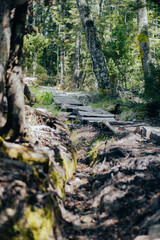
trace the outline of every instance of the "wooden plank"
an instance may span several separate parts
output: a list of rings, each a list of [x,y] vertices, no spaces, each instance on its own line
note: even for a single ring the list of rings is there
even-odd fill
[[[83,121],[94,122],[106,122],[104,121],[111,123],[109,122],[113,122],[117,121],[113,118],[100,118],[86,117],[81,117],[83,118],[78,118]]]
[[[82,103],[76,99],[72,98],[74,97],[68,96],[57,96],[59,97],[55,96],[57,97],[53,97],[54,102],[58,105],[66,104],[71,105],[83,106],[82,105]]]
[[[92,111],[88,111],[88,112],[75,109],[74,109],[72,113],[74,115],[80,116],[82,117],[86,117],[101,118],[114,118],[114,115],[110,113],[106,112],[105,114]]]
[[[104,124],[108,122],[109,124],[114,125],[114,123],[118,123],[117,124],[119,123],[113,118],[95,118],[85,117],[81,117],[73,115],[69,115],[68,118],[69,119],[82,121],[84,123],[104,123]]]
[[[73,110],[82,111],[88,112],[93,110],[94,109],[90,106],[70,106],[66,109],[69,111],[70,109],[73,113]]]
[[[96,108],[98,109],[93,109],[94,112],[106,114],[108,113],[110,113],[101,108]]]

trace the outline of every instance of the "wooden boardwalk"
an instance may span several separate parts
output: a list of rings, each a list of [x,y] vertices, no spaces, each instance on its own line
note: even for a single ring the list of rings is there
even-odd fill
[[[98,109],[94,109],[90,106],[85,106],[78,100],[72,95],[62,94],[58,95],[58,94],[52,97],[56,105],[60,107],[62,109],[72,113],[69,115],[68,116],[69,119],[77,119],[82,122],[89,123],[101,123],[99,122],[108,123],[112,123],[116,121],[113,114],[110,113],[100,108]]]
[[[107,129],[114,133],[116,133],[115,128],[122,126],[124,126],[126,130],[128,128],[136,133],[137,133],[149,139],[154,141],[156,144],[160,145],[160,129],[159,127],[155,128],[156,127],[145,126],[144,123],[141,123],[129,121],[119,121],[115,120],[114,115],[100,108],[96,109],[94,109],[90,106],[85,106],[77,99],[76,99],[74,94],[69,94],[64,92],[60,93],[56,92],[56,94],[53,93],[53,99],[56,105],[62,109],[71,113],[68,115],[68,119],[78,120],[79,122],[86,123],[96,124],[98,125],[100,124],[107,127]],[[111,127],[111,126],[111,125],[115,127]]]

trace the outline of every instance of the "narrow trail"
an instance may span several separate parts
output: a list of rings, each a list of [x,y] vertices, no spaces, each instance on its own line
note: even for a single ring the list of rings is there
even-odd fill
[[[125,131],[119,129],[119,138],[113,137],[104,141],[101,140],[102,144],[98,151],[97,163],[93,167],[89,167],[88,148],[93,143],[95,138],[102,135],[100,130],[89,125],[80,125],[73,130],[72,135],[78,150],[78,159],[77,170],[74,176],[66,186],[66,199],[64,204],[63,215],[64,220],[68,223],[65,228],[65,239],[84,240],[131,240],[140,235],[147,235],[151,226],[160,223],[160,216],[159,212],[160,202],[160,193],[159,188],[160,174],[160,149],[151,141],[143,138],[138,134],[134,133],[132,128]]]
[[[62,104],[64,109],[72,109],[69,119],[76,119],[76,124],[71,125],[71,139],[76,146],[78,153],[77,171],[69,181],[66,186],[66,197],[64,204],[61,208],[63,220],[63,234],[64,239],[83,240],[149,240],[160,239],[160,193],[159,189],[160,175],[160,149],[158,145],[160,133],[160,129],[152,129],[149,127],[143,127],[138,123],[130,123],[126,122],[122,124],[112,119],[114,117],[100,109],[96,112],[90,108],[82,106],[76,106],[77,102],[72,106],[67,104],[71,104],[71,97],[65,105],[66,97],[62,98],[58,97],[58,104]],[[114,127],[108,128],[107,122],[113,123]],[[105,122],[106,127],[102,126],[101,122]]]

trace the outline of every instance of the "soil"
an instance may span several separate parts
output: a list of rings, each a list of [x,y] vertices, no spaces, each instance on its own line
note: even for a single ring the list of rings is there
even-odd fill
[[[133,240],[138,236],[147,236],[141,239],[154,240],[147,237],[155,226],[158,227],[156,231],[160,231],[160,148],[153,142],[135,132],[135,126],[130,125],[118,126],[118,124],[115,128],[116,135],[111,134],[100,127],[96,127],[91,124],[74,124],[69,126],[72,133],[70,138],[77,148],[78,154],[77,170],[74,175],[67,183],[65,188],[66,192],[66,197],[62,202],[60,206],[62,217],[61,225],[63,240]],[[16,169],[25,166],[8,166],[12,162],[1,162],[1,178],[0,197],[3,197],[2,202],[5,205],[10,196],[15,200],[15,205],[19,207],[19,202],[25,199],[28,195],[35,198],[34,202],[38,203],[39,190],[36,184],[32,177],[33,173],[29,167],[26,171]],[[57,119],[46,114],[42,117],[38,110],[34,111],[28,106],[28,111],[27,116],[32,123],[37,122],[41,125],[34,129],[37,133],[35,141],[37,145],[47,152],[51,158],[55,158],[51,146],[52,141],[58,145],[63,142],[70,143],[69,134],[62,123]],[[28,193],[26,190],[26,184],[28,187]],[[61,125],[61,131],[58,129]],[[1,221],[5,221],[5,217]],[[57,237],[58,240],[62,238]]]
[[[78,159],[77,170],[73,178],[66,184],[66,197],[64,204],[61,208],[64,221],[64,239],[85,240],[130,240],[134,239],[138,236],[147,235],[154,225],[160,224],[160,191],[159,187],[160,175],[160,148],[151,141],[141,137],[139,134],[135,133],[132,126],[126,129],[121,127],[117,127],[118,136],[107,139],[106,133],[102,130],[89,125],[72,126],[72,135],[76,137],[73,138],[78,150]],[[88,152],[95,143],[95,139],[101,142],[96,159],[91,168]],[[160,225],[158,225],[158,231],[160,231]]]

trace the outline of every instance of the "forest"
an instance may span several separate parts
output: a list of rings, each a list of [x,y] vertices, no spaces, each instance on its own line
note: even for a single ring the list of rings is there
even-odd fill
[[[0,0],[0,239],[5,240],[116,240],[153,240],[160,239],[160,193],[159,189],[160,171],[160,12],[160,0]]]
[[[98,42],[97,49],[101,48],[110,84],[109,90],[116,95],[118,88],[125,88],[142,93],[154,97],[159,95],[159,64],[159,5],[151,1],[147,1],[147,5],[141,8],[145,1],[108,1],[88,1],[88,9],[81,9],[86,12],[79,12],[77,8],[81,8],[81,1],[78,3],[79,7],[77,7],[77,1],[70,1],[57,1],[56,5],[45,6],[41,1],[34,3],[31,11],[33,15],[29,16],[27,20],[28,25],[34,26],[35,32],[25,36],[24,44],[25,58],[24,67],[27,74],[37,75],[41,83],[54,85],[59,84],[61,88],[74,89],[82,89],[95,90],[100,89],[100,81],[95,73],[94,52],[92,53],[94,41]],[[81,23],[81,18],[87,13],[89,18]],[[85,25],[87,20],[89,25]]]

